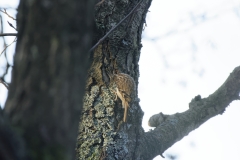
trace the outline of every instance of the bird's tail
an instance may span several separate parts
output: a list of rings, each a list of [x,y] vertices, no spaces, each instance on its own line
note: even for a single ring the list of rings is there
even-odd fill
[[[126,122],[127,118],[128,106],[126,103],[124,106],[124,116],[123,121]]]

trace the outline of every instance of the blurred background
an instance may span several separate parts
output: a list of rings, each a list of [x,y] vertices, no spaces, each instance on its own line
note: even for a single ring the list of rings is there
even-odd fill
[[[148,119],[154,114],[161,112],[165,114],[173,114],[177,112],[182,112],[188,109],[189,102],[197,95],[201,95],[203,98],[208,96],[220,87],[235,67],[240,66],[240,0],[154,0],[147,15],[146,24],[142,37],[142,41],[143,47],[139,64],[140,68],[139,91],[140,104],[144,112],[144,116],[142,124],[146,132],[151,128],[147,126]],[[224,114],[214,117],[167,150],[163,155],[168,159],[175,160],[240,160],[240,115],[240,102],[233,102],[226,110]],[[0,76],[4,75],[4,80],[9,83],[11,80],[11,69],[15,47],[15,42],[0,55]],[[14,29],[8,25],[7,21],[16,26],[16,22],[0,11],[1,21],[0,33],[17,33]],[[16,17],[16,10],[19,0],[12,1],[0,1],[0,9],[6,8],[9,15]],[[5,46],[13,42],[15,37],[0,37],[0,53],[4,50]],[[0,83],[0,104],[3,108],[7,95],[7,89]],[[160,160],[164,159],[159,156],[154,160]]]

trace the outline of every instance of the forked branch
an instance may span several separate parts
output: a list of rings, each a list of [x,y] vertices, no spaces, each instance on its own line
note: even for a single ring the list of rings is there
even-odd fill
[[[10,18],[16,21],[16,19],[7,13],[6,9],[2,9],[4,10],[0,10],[0,12],[4,13],[5,14]]]

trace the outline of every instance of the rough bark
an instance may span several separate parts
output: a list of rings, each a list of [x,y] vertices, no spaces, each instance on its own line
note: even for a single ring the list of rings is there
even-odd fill
[[[17,22],[18,30],[18,38],[11,83],[7,100],[4,111],[7,115],[11,124],[16,132],[22,137],[26,148],[26,157],[23,159],[65,159],[69,160],[75,158],[75,149],[79,119],[82,107],[82,98],[84,94],[84,88],[86,80],[87,70],[89,66],[89,56],[87,52],[91,46],[93,17],[94,0],[47,0],[40,0],[26,1],[22,0],[18,8]]]
[[[143,113],[139,105],[137,95],[133,99],[128,112],[127,122],[125,124],[123,121],[124,110],[120,100],[115,100],[114,83],[111,79],[111,74],[118,72],[127,74],[133,77],[137,86],[138,82],[139,72],[138,60],[139,61],[141,45],[141,36],[145,20],[146,14],[151,3],[151,0],[144,0],[130,17],[125,21],[100,45],[94,51],[92,67],[90,67],[88,80],[86,88],[86,93],[84,99],[84,106],[79,128],[79,133],[77,145],[77,158],[82,160],[89,159],[136,159],[137,155],[136,148],[139,144],[140,136],[144,132],[141,126]],[[106,34],[109,30],[125,17],[134,7],[139,1],[133,0],[113,1],[115,0],[106,0],[95,8],[96,33],[94,33],[96,41]]]

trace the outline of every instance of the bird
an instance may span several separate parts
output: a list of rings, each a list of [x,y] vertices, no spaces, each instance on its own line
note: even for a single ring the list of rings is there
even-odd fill
[[[126,122],[127,118],[127,115],[129,104],[130,103],[132,98],[135,93],[136,86],[135,83],[134,79],[129,75],[124,73],[118,73],[113,75],[113,80],[116,85],[115,92],[116,97],[115,99],[116,101],[118,96],[120,98],[122,103],[122,107],[124,108],[124,113],[123,122]]]

